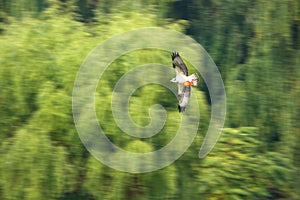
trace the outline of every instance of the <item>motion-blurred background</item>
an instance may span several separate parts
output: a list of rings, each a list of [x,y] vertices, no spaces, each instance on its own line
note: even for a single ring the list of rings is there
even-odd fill
[[[300,0],[234,0],[79,0],[0,0],[0,198],[5,200],[78,199],[96,200],[102,199],[300,199],[300,68]],[[132,174],[120,172],[103,165],[89,154],[82,144],[75,129],[72,114],[72,90],[77,71],[88,53],[102,41],[116,34],[136,28],[155,26],[163,27],[179,31],[192,37],[204,47],[218,66],[225,84],[227,96],[227,111],[225,128],[219,141],[209,156],[202,160],[198,159],[198,152],[210,119],[210,106],[209,95],[204,83],[194,90],[200,100],[201,119],[198,136],[192,145],[181,158],[171,165],[159,171],[143,174]],[[148,109],[152,104],[159,103],[169,112],[166,127],[152,139],[134,140],[119,130],[113,119],[110,106],[112,88],[118,79],[127,71],[138,65],[152,62],[161,63],[171,66],[170,53],[145,50],[130,53],[117,59],[108,70],[106,79],[100,81],[96,96],[97,115],[110,139],[120,146],[132,151],[148,151],[161,148],[173,138],[178,126],[177,99],[167,90],[154,85],[142,87],[132,95],[130,108],[131,114],[136,123],[143,126],[149,123]]]

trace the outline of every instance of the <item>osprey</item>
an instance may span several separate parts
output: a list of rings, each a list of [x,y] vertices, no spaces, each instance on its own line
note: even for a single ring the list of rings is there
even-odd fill
[[[197,74],[188,75],[188,70],[185,64],[181,58],[178,52],[173,52],[172,55],[172,63],[176,73],[176,77],[170,80],[172,82],[178,83],[178,108],[179,112],[181,112],[185,111],[185,109],[188,103],[190,96],[191,86],[197,86],[199,81],[199,78]]]

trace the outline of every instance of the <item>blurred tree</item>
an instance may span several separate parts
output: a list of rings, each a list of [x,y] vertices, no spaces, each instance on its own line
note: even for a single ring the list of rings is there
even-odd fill
[[[118,1],[78,0],[74,1],[58,0],[29,1],[4,0],[0,2],[0,41],[1,45],[0,64],[0,139],[1,143],[0,160],[0,199],[79,199],[122,199],[126,198],[139,199],[195,199],[199,197],[209,199],[273,199],[284,198],[295,199],[299,198],[299,125],[299,81],[300,4],[298,0],[290,0],[286,2],[261,0],[253,1],[238,0],[234,2],[214,0],[176,0]],[[209,121],[209,109],[200,91],[195,92],[200,101],[201,119],[199,134],[193,144],[179,160],[167,168],[148,174],[135,175],[117,172],[102,165],[97,161],[89,157],[78,137],[72,121],[71,102],[73,83],[80,64],[91,49],[97,44],[112,35],[136,28],[159,25],[191,35],[206,48],[216,62],[224,78],[227,91],[228,105],[226,125],[238,129],[225,129],[220,141],[212,153],[205,160],[198,160],[197,153]],[[138,65],[153,62],[158,62],[169,65],[169,52],[154,54],[146,50],[122,56],[112,64],[106,72],[115,75],[100,81],[101,91],[97,88],[95,105],[99,122],[105,121],[103,128],[108,133],[108,137],[122,147],[135,151],[147,151],[160,148],[171,140],[178,127],[180,116],[174,108],[176,104],[175,96],[158,86],[151,85],[140,88],[135,92],[130,100],[131,117],[140,125],[148,124],[150,119],[147,114],[149,106],[158,102],[165,106],[169,115],[164,128],[158,135],[150,139],[135,140],[125,134],[116,126],[110,110],[111,90],[115,82],[127,71]],[[149,98],[149,93],[155,89],[156,93]],[[256,128],[237,128],[242,126],[253,126]]]
[[[84,186],[85,190],[92,194],[95,199],[172,199],[176,197],[177,190],[176,181],[177,175],[177,171],[174,166],[170,166],[162,170],[156,172],[143,174],[133,174],[121,172],[116,171],[103,165],[98,161],[95,158],[91,157],[87,164],[87,170],[86,181],[84,182]],[[140,147],[134,147],[135,149]]]
[[[37,199],[54,199],[60,196],[62,192],[70,190],[74,184],[73,180],[74,176],[74,172],[72,168],[68,163],[66,157],[67,153],[63,147],[53,146],[49,137],[44,132],[42,129],[34,128],[24,129],[19,130],[15,137],[12,138],[1,146],[1,151],[2,153],[0,158],[1,162],[1,186],[4,199],[26,199],[30,200]]]
[[[260,127],[271,147],[273,142],[281,140],[282,134],[284,134],[283,125],[284,121],[280,119],[284,114],[284,108],[287,104],[286,94],[290,92],[290,89],[286,80],[288,78],[287,71],[292,70],[293,72],[294,60],[291,56],[290,35],[290,25],[288,4],[283,4],[279,1],[268,3],[258,1],[255,6],[252,12],[252,18],[254,22],[254,37],[251,41],[251,47],[250,51],[252,55],[247,66],[248,71],[246,77],[247,90],[252,91],[257,91],[257,95],[255,97],[255,93],[250,93],[246,100],[255,102],[253,109],[257,110],[257,115],[252,117],[260,119],[254,124]],[[278,22],[281,24],[280,28],[277,26]],[[273,29],[272,33],[267,30]],[[263,76],[259,75],[263,73]]]
[[[286,158],[282,154],[274,152],[266,152],[262,142],[260,140],[261,137],[257,129],[252,127],[244,127],[237,129],[224,129],[223,134],[219,142],[215,147],[212,153],[199,164],[194,165],[194,170],[198,171],[197,180],[198,189],[197,194],[202,196],[202,198],[207,199],[269,199],[286,198],[293,198],[296,196],[290,196],[292,184],[292,175],[294,171],[291,160]]]

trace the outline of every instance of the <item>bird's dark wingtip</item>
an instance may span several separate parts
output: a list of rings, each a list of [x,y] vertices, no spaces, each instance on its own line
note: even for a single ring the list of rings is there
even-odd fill
[[[179,57],[179,53],[175,51],[176,52],[172,52],[172,60],[174,60],[178,55]]]
[[[185,107],[180,107],[182,106],[178,105],[178,109],[179,113],[181,113],[185,111]]]

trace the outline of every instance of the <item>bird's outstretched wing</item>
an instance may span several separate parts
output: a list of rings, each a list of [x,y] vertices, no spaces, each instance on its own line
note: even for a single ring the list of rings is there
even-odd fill
[[[191,87],[189,86],[183,86],[182,84],[178,83],[178,111],[180,112],[184,112],[186,107],[187,107],[190,97]]]
[[[190,86],[186,86],[182,84],[185,82],[181,80],[185,80],[188,75],[188,70],[185,64],[178,53],[177,52],[173,52],[172,55],[172,60],[173,68],[174,68],[176,72],[176,76],[174,81],[172,82],[178,82],[178,111],[181,112],[185,111],[185,109],[189,101],[190,97],[190,93],[191,89]]]
[[[176,73],[180,73],[186,76],[188,76],[188,70],[185,64],[181,58],[178,52],[173,52],[172,55],[172,60],[173,68],[175,69]]]

